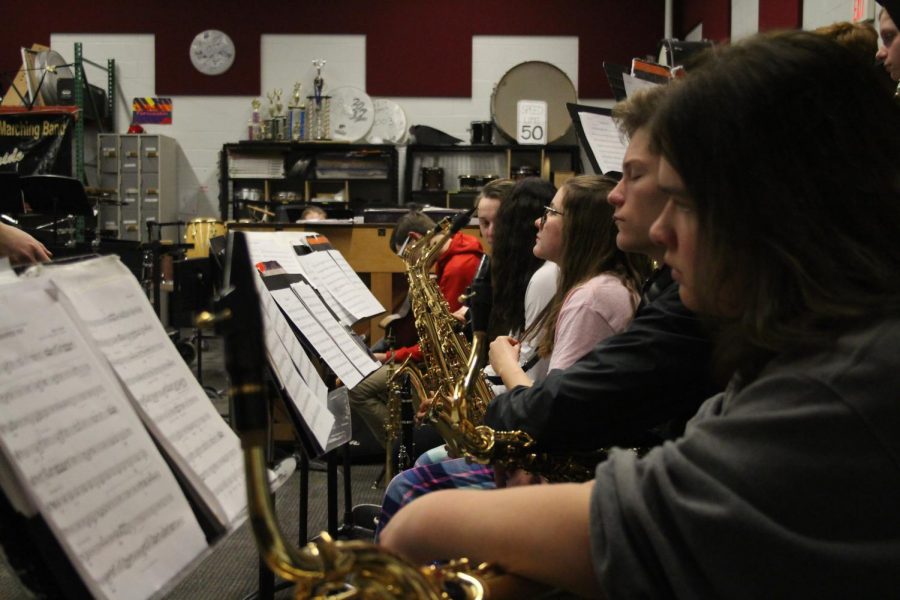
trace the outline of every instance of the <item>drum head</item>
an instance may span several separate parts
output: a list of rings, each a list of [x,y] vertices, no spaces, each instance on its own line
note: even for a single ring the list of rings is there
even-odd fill
[[[491,113],[498,131],[515,143],[516,137],[517,113],[517,101],[522,100],[542,100],[548,103],[548,143],[553,143],[564,136],[573,126],[565,103],[577,103],[577,93],[574,85],[567,75],[559,68],[549,63],[540,61],[529,61],[517,65],[507,71],[496,86],[491,98]]]
[[[330,116],[331,138],[336,141],[353,143],[363,139],[370,130],[374,122],[375,110],[372,100],[364,91],[354,87],[347,86],[336,88],[330,92]]]

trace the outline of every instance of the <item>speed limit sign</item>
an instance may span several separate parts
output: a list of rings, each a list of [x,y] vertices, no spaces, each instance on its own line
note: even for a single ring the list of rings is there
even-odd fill
[[[548,113],[546,101],[532,100],[518,100],[517,105],[517,123],[516,136],[518,144],[546,144],[547,136],[547,117]]]

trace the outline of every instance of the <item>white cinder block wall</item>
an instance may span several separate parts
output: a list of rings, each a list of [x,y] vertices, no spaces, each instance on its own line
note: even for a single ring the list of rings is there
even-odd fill
[[[835,22],[852,20],[854,5],[854,0],[804,0],[803,11],[803,29],[812,29]],[[867,18],[874,18],[876,11],[876,0],[865,0],[865,14]]]
[[[198,216],[218,216],[218,156],[223,145],[246,138],[253,97],[233,96],[175,96],[173,100],[173,125],[145,125],[146,132],[171,136],[177,140],[179,148],[178,165],[179,214],[184,220]],[[492,88],[511,67],[528,60],[540,60],[552,63],[565,72],[578,88],[578,41],[576,37],[556,36],[474,36],[472,42],[472,96],[468,98],[390,98],[403,107],[409,124],[431,125],[468,142],[470,121],[489,120]],[[282,88],[285,105],[296,81],[302,82],[304,95],[310,94],[315,70],[310,61],[325,58],[326,89],[342,86],[366,87],[365,37],[361,35],[263,35],[261,41],[261,78],[263,110],[267,108],[266,91]],[[52,34],[51,46],[69,60],[73,58],[74,42],[81,42],[85,59],[105,65],[108,57],[117,61],[118,89],[117,123],[119,132],[125,132],[130,121],[132,97],[158,96],[155,88],[154,35]],[[852,17],[853,0],[804,0],[803,27],[807,29]],[[732,0],[732,32],[735,39],[754,33],[758,28],[759,0]],[[88,66],[88,79],[96,85],[105,86],[106,74]],[[580,98],[578,102],[609,107],[612,101]],[[869,15],[874,15],[874,0],[867,0]],[[602,57],[597,57],[597,69],[601,68]]]

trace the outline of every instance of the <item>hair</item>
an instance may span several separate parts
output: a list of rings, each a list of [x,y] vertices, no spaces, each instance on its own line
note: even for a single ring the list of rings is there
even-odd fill
[[[873,65],[878,48],[878,33],[870,23],[855,23],[843,21],[816,28],[813,32],[831,39],[856,54],[861,63],[865,65]]]
[[[546,205],[550,203],[557,189],[549,182],[536,177],[530,177],[521,180],[512,187],[506,199],[502,201],[496,217],[494,238],[495,242],[492,253],[491,274],[493,297],[489,333],[490,338],[513,332],[522,332],[525,328],[525,308],[523,300],[531,277],[544,261],[534,256],[532,252],[536,236],[535,221],[540,218]]]
[[[616,276],[636,295],[642,282],[650,272],[650,260],[645,256],[623,252],[616,245],[616,228],[612,218],[613,208],[607,201],[608,194],[616,185],[616,180],[606,176],[582,175],[569,180],[561,187],[564,200],[562,229],[563,233],[561,258],[559,263],[560,271],[556,293],[550,303],[523,337],[528,337],[532,331],[541,331],[538,353],[543,357],[549,357],[553,350],[558,316],[567,295],[575,287],[602,273],[608,273]]]
[[[626,99],[615,104],[612,109],[612,117],[619,129],[625,136],[630,138],[640,129],[649,125],[668,88],[665,84],[639,90]]]
[[[737,368],[745,375],[754,375],[774,354],[804,351],[826,344],[863,321],[898,313],[900,306],[900,245],[896,240],[900,225],[900,110],[881,90],[872,70],[862,68],[852,52],[822,36],[806,32],[785,32],[756,36],[719,52],[717,58],[672,86],[654,120],[651,141],[680,176],[696,207],[699,229],[696,293],[700,312],[715,315],[720,322],[719,366],[723,374]]]
[[[326,211],[320,207],[316,206],[308,206],[302,211],[301,215],[301,219],[310,219],[310,217],[317,218],[315,217],[323,218],[327,217]]]
[[[435,227],[435,223],[429,216],[425,215],[417,205],[410,205],[410,210],[399,219],[395,227],[392,235],[389,241],[389,245],[392,251],[396,253],[411,232],[417,233],[423,235],[427,233]]]
[[[474,206],[477,209],[478,204],[483,197],[500,201],[502,206],[503,200],[508,197],[516,182],[514,180],[505,178],[491,180],[483,186],[475,201]]]

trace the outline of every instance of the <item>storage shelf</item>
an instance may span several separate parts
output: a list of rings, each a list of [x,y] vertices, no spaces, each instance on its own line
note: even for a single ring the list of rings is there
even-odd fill
[[[344,196],[341,202],[355,213],[360,214],[364,208],[379,206],[396,206],[398,202],[398,155],[396,146],[384,144],[362,144],[273,141],[243,141],[224,145],[220,154],[220,212],[223,220],[232,220],[246,216],[246,205],[257,203],[236,198],[236,190],[246,188],[259,189],[259,202],[273,202],[279,192],[294,192],[300,203],[325,203],[316,199],[318,193],[334,190],[334,185],[342,185]],[[245,173],[233,174],[233,163],[235,159],[251,160],[255,157],[277,161],[285,177],[258,176]],[[317,170],[338,171],[321,178],[317,174]],[[341,176],[342,169],[347,171]]]
[[[519,167],[530,167],[537,170],[543,179],[550,180],[557,174],[578,174],[583,173],[579,146],[563,145],[496,145],[481,144],[475,145],[440,146],[434,145],[410,145],[407,149],[405,176],[405,188],[408,200],[420,202],[423,198],[443,197],[446,207],[457,207],[465,199],[456,195],[477,196],[478,190],[459,189],[458,176],[476,176],[495,175],[499,177],[514,178]],[[443,169],[443,191],[422,190],[421,171],[422,167],[438,167]]]

